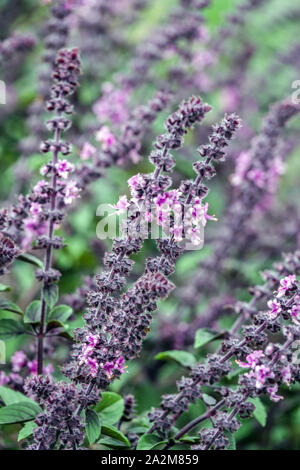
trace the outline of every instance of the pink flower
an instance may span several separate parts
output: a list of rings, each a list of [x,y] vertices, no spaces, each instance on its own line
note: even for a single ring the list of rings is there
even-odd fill
[[[102,143],[103,150],[109,150],[116,142],[116,138],[114,135],[107,126],[103,126],[96,134],[96,139],[97,141]]]
[[[167,193],[161,193],[163,194],[159,194],[156,198],[156,202],[157,206],[161,207],[162,206],[166,204],[167,203],[167,199],[168,199]]]
[[[56,163],[55,167],[57,171],[58,176],[62,178],[67,179],[72,171],[74,171],[74,165],[69,162],[68,160],[64,159],[65,160],[60,160]]]
[[[287,290],[291,289],[294,285],[296,280],[296,276],[294,275],[289,275],[287,276],[281,280],[280,281],[280,288],[279,286],[277,297],[279,298],[285,295]]]
[[[41,175],[45,176],[49,174],[51,170],[51,167],[47,165],[45,165],[41,167],[40,172]]]
[[[291,314],[294,319],[300,321],[300,297],[297,296],[297,303],[292,306],[291,310]]]
[[[81,150],[80,155],[81,159],[83,160],[87,160],[92,157],[96,153],[96,149],[93,145],[88,142],[85,142]]]
[[[123,356],[120,356],[115,362],[115,364],[114,369],[118,370],[121,374],[124,373],[125,373],[125,371],[124,367],[125,361]]]
[[[123,123],[127,120],[128,116],[128,108],[129,94],[130,90],[128,89],[114,90],[112,83],[105,83],[102,87],[103,96],[97,101],[93,107],[93,111],[101,123],[110,120],[114,125],[119,125]]]
[[[129,204],[128,200],[126,195],[122,195],[116,205],[112,206],[118,210],[118,212],[122,212],[126,210],[128,208]]]
[[[38,196],[46,195],[45,194],[46,192],[49,187],[49,185],[46,181],[42,180],[41,180],[37,182],[33,189],[34,193]]]
[[[90,357],[88,357],[87,361],[88,367],[89,365],[91,375],[92,377],[96,377],[98,372],[99,366],[96,360]]]
[[[26,365],[27,360],[27,356],[26,355],[23,351],[19,350],[21,351],[16,351],[12,357],[11,356],[12,371],[15,372],[20,372],[22,368]]]
[[[140,197],[138,193],[139,190],[144,188],[145,184],[145,181],[144,176],[138,173],[130,178],[128,181],[129,189],[132,196],[134,198],[138,196]]]
[[[218,219],[213,216],[209,215],[208,212],[209,204],[207,203],[206,202],[202,208],[201,217],[200,215],[201,221],[201,222],[204,228],[206,226],[207,220],[212,220],[217,221]]]
[[[41,205],[35,202],[33,202],[30,207],[29,212],[34,216],[38,216],[38,215],[42,210]]]
[[[227,112],[232,112],[237,109],[239,105],[240,97],[240,93],[238,87],[234,86],[228,86],[222,89],[222,94],[221,98],[222,104],[223,109]]]
[[[0,371],[0,386],[4,386],[5,385],[9,382],[9,378],[6,375],[4,371]]]
[[[83,363],[87,363],[88,358],[93,354],[94,349],[98,343],[99,341],[99,339],[97,335],[95,335],[89,334],[86,338],[86,339],[88,342],[88,344],[84,344],[82,350],[79,360],[81,364]]]
[[[256,381],[256,388],[260,389],[261,388],[263,387],[265,383],[267,378],[272,377],[273,373],[272,375],[270,368],[268,366],[262,365],[257,365],[251,375],[252,375],[255,377]]]
[[[289,366],[286,366],[286,367],[282,369],[282,377],[284,382],[288,385],[290,385],[292,377],[292,375],[291,370]]]
[[[257,364],[258,363],[260,358],[264,356],[264,354],[262,350],[257,350],[253,352],[246,356],[246,360],[247,362],[236,361],[239,366],[243,368],[254,368]]]
[[[270,395],[270,398],[273,402],[277,402],[283,399],[283,398],[284,397],[277,395],[278,389],[278,384],[276,384],[272,387],[268,387],[267,390]]]
[[[173,235],[175,240],[180,241],[183,239],[183,227],[182,225],[180,226],[174,226],[174,227],[170,229],[170,231]]]
[[[234,186],[240,186],[244,180],[248,170],[251,162],[251,158],[247,152],[241,152],[237,158],[236,159],[236,163],[235,172],[230,177],[231,184]]]
[[[264,187],[266,180],[266,176],[262,170],[256,168],[252,168],[247,174],[248,179],[252,180],[255,184],[257,187],[262,188]]]
[[[79,198],[80,190],[75,182],[71,181],[65,186],[64,191],[64,203],[67,204],[71,204],[75,199]]]
[[[152,222],[153,218],[152,214],[150,213],[152,212],[146,211],[144,215],[145,217],[146,222]]]
[[[104,367],[103,367],[106,373],[106,374],[110,380],[113,376],[113,372],[112,372],[114,368],[114,363],[112,362],[109,362],[105,363]]]
[[[282,310],[281,307],[280,303],[275,299],[276,300],[269,300],[267,304],[270,310],[268,312],[271,316],[276,317],[280,314],[281,310]]]
[[[45,222],[41,222],[37,220],[34,218],[27,218],[24,222],[24,236],[22,242],[22,248],[29,248],[31,244],[37,236],[43,235],[46,233],[47,229]]]
[[[110,379],[112,378],[114,374],[114,370],[115,370],[121,373],[125,373],[125,369],[124,364],[125,362],[123,356],[120,356],[119,358],[112,362],[109,362],[105,363],[104,367],[103,367],[105,371],[108,378]]]
[[[36,359],[34,359],[34,360],[27,363],[27,366],[29,370],[32,375],[37,375],[38,369],[38,363]],[[43,369],[43,374],[47,375],[51,375],[52,374],[54,369],[53,368],[52,364],[47,365],[49,366],[44,366]]]
[[[27,366],[29,370],[32,375],[37,375],[38,365],[38,363],[36,359],[34,359],[34,360],[27,363]]]
[[[201,244],[203,242],[201,230],[199,228],[195,227],[192,227],[188,229],[187,232],[188,237],[193,245],[197,246]]]

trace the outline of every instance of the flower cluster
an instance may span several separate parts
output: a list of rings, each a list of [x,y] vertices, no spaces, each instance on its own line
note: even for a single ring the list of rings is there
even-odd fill
[[[176,434],[175,440],[179,439],[198,424],[210,418],[214,427],[202,429],[200,433],[200,444],[194,449],[222,449],[229,445],[227,432],[233,433],[241,426],[235,417],[238,413],[242,419],[251,416],[256,407],[247,398],[254,398],[264,393],[276,402],[282,399],[277,390],[281,384],[289,385],[299,380],[299,367],[293,361],[292,344],[300,338],[299,324],[293,313],[299,309],[299,282],[295,279],[300,270],[300,252],[285,255],[284,261],[275,265],[275,271],[267,271],[262,274],[266,282],[264,286],[257,286],[252,289],[253,300],[247,304],[238,303],[236,307],[240,316],[231,331],[231,336],[223,341],[220,351],[214,354],[209,354],[205,362],[194,367],[189,378],[182,378],[177,384],[179,394],[164,396],[160,410],[154,410],[149,414],[150,420],[154,423],[151,430],[166,436],[180,415],[188,409],[189,405],[204,395],[203,386],[212,388],[213,393],[220,395],[220,401],[208,409],[206,413],[188,424]],[[230,361],[235,356],[239,368],[250,370],[239,377],[239,388],[233,390],[225,386],[214,385],[233,370]],[[270,341],[270,335],[275,333],[277,337],[280,331],[285,341],[279,343]],[[264,300],[269,307],[269,311],[262,311],[254,304]],[[280,307],[275,317],[270,310],[271,303],[277,301]],[[238,332],[243,323],[241,339]],[[227,414],[224,410],[232,409]]]
[[[11,371],[8,375],[3,371],[0,372],[0,385],[2,386],[6,385],[15,390],[23,391],[24,381],[28,376],[32,376],[37,375],[38,364],[36,359],[30,360],[24,351],[20,350],[15,352],[10,359]],[[53,368],[52,363],[48,365],[43,367],[43,374],[47,376],[53,374]]]
[[[269,186],[265,184],[258,186],[255,178],[242,177],[240,172],[238,189],[233,195],[224,217],[223,228],[214,245],[214,253],[206,259],[204,265],[199,267],[196,275],[188,281],[188,284],[180,289],[179,296],[184,305],[189,305],[192,310],[199,301],[199,291],[202,295],[203,290],[209,292],[213,290],[218,276],[231,254],[237,251],[240,245],[244,247],[248,232],[247,228],[251,231],[250,224],[257,212],[255,209],[264,207],[270,195]],[[285,100],[273,106],[264,120],[259,134],[252,139],[250,150],[242,155],[241,167],[247,167],[247,174],[251,171],[252,175],[260,173],[268,174],[270,179],[274,177],[274,169],[282,148],[281,132],[290,119],[298,113],[300,109],[298,105],[293,104],[289,101]],[[231,243],[234,238],[235,244]],[[282,157],[287,157],[288,153]]]
[[[37,450],[54,449],[57,442],[58,435],[62,446],[66,449],[76,450],[78,444],[82,441],[84,433],[81,417],[75,416],[76,406],[81,397],[73,384],[68,384],[64,382],[54,382],[51,378],[47,377],[37,376],[26,380],[25,389],[28,396],[35,399],[41,406],[45,407],[45,411],[36,418],[37,427],[33,430],[34,438],[33,443],[29,445],[28,449],[33,450]]]

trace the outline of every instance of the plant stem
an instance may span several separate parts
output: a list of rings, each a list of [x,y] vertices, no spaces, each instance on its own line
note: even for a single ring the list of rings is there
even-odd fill
[[[37,373],[42,375],[43,371],[44,345],[45,327],[47,307],[45,297],[45,292],[48,285],[44,280],[41,292],[41,324],[40,329],[38,335],[37,356],[38,364],[38,368]],[[52,164],[53,162],[52,175],[52,191],[50,197],[50,218],[48,228],[48,237],[49,241],[52,241],[54,229],[53,211],[56,209],[56,194],[57,176],[55,170],[55,166],[57,162],[58,158],[58,151],[56,147],[53,153]],[[44,269],[46,273],[51,267],[52,261],[52,246],[49,242],[45,255]],[[57,128],[55,131],[55,144],[59,144],[60,137],[61,131]],[[62,113],[58,113],[59,117]]]

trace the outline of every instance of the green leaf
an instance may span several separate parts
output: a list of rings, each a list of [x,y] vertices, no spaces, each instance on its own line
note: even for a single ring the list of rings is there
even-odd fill
[[[179,440],[182,442],[193,443],[191,444],[195,443],[198,443],[199,441],[199,437],[197,436],[184,436]]]
[[[0,396],[5,405],[10,405],[16,403],[23,402],[27,401],[34,404],[35,402],[20,392],[16,391],[13,390],[7,387],[1,386],[0,387]]]
[[[19,314],[19,315],[23,315],[23,311],[14,303],[4,299],[1,299],[0,302],[0,310],[8,311]]]
[[[168,441],[163,441],[155,434],[145,434],[138,440],[137,450],[150,450],[156,448],[160,445],[164,445]]]
[[[21,323],[11,319],[3,319],[1,320],[0,321],[0,340],[7,340],[13,338],[26,332],[23,327]]]
[[[100,436],[101,432],[101,422],[97,413],[91,409],[86,410],[86,432],[89,442],[91,445],[95,443]]]
[[[0,292],[11,291],[11,287],[8,286],[1,283],[0,284]]]
[[[37,427],[37,424],[33,421],[27,421],[24,426],[20,431],[18,435],[18,442],[21,440],[26,438],[32,435],[33,434],[33,430]]]
[[[128,446],[125,443],[118,440],[114,439],[110,437],[103,437],[97,441],[97,444],[100,444],[110,450],[128,450]]]
[[[94,408],[97,413],[99,413],[101,419],[103,423],[111,425],[117,423],[121,418],[123,414],[124,410],[124,401],[122,397],[116,393],[112,392],[103,392],[101,400]]]
[[[220,338],[223,336],[223,333],[217,333],[210,330],[206,328],[201,328],[196,331],[194,346],[194,348],[198,348],[202,347],[210,342]]]
[[[262,427],[264,427],[266,426],[267,418],[267,412],[265,407],[260,398],[250,398],[249,401],[255,405],[255,410],[253,413],[253,415]]]
[[[39,323],[41,319],[41,301],[39,300],[35,300],[29,304],[25,311],[24,319],[24,323]]]
[[[205,393],[203,393],[202,398],[205,404],[210,406],[214,406],[216,404],[217,400],[213,397]]]
[[[66,305],[58,305],[60,306],[56,306],[55,308],[51,310],[48,316],[48,321],[53,320],[57,320],[63,323],[68,320],[68,319],[72,314],[72,308]]]
[[[44,266],[42,261],[38,258],[32,255],[27,253],[24,253],[17,257],[18,260],[31,264],[40,268],[43,269]]]
[[[236,450],[236,441],[234,435],[228,431],[224,431],[224,435],[228,438],[229,442],[229,446],[225,449],[228,450]]]
[[[53,329],[59,328],[63,328],[64,330],[64,324],[57,320],[53,320],[49,322],[48,321],[47,328],[47,332]]]
[[[41,413],[41,409],[35,402],[31,403],[27,401],[16,403],[4,407],[0,409],[0,424],[9,424],[22,422],[34,420],[38,414]]]
[[[168,351],[162,352],[156,355],[154,359],[165,360],[173,360],[185,367],[192,367],[194,366],[196,362],[196,358],[192,354],[185,351],[173,350],[172,351]]]
[[[56,303],[58,299],[58,287],[56,284],[52,284],[44,288],[44,295],[45,301],[49,308],[50,309],[52,309]]]
[[[101,430],[101,435],[103,435],[111,437],[116,440],[122,442],[128,446],[129,447],[130,447],[130,443],[126,436],[116,428],[112,426],[103,424]]]

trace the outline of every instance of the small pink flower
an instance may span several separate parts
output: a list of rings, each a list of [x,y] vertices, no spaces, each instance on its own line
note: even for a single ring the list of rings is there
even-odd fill
[[[38,367],[38,363],[36,359],[34,359],[34,360],[27,363],[27,366],[29,370],[32,375],[36,375],[37,373]]]
[[[138,190],[142,189],[145,185],[145,180],[143,176],[138,173],[130,178],[128,181],[129,189],[132,196],[132,197],[136,197],[138,194]]]
[[[272,377],[273,374],[271,372],[269,367],[264,365],[257,365],[254,370],[253,374],[256,380],[256,388],[260,389],[261,388],[263,387],[265,383],[267,378]]]
[[[80,190],[75,182],[71,181],[65,186],[64,191],[64,203],[67,204],[71,204],[75,199],[79,198]]]
[[[197,246],[201,244],[203,242],[201,230],[199,228],[195,227],[192,227],[187,230],[187,235],[193,245]]]
[[[230,177],[230,181],[233,186],[239,186],[243,183],[251,162],[251,158],[249,154],[246,152],[241,152],[236,159],[236,163],[235,172]]]
[[[81,150],[80,155],[81,159],[83,160],[87,160],[91,158],[95,154],[97,150],[96,149],[93,145],[88,142],[85,142]]]
[[[270,309],[268,313],[272,316],[275,317],[277,317],[280,313],[282,311],[280,303],[275,299],[276,300],[269,300],[267,304],[269,308]]]
[[[119,358],[112,362],[109,362],[105,363],[104,367],[103,367],[105,371],[108,378],[110,379],[112,378],[114,374],[114,370],[116,370],[122,374],[123,373],[125,373],[125,368],[124,366],[125,362],[123,356],[120,356]]]
[[[264,354],[262,350],[257,350],[253,352],[246,356],[246,360],[247,362],[236,361],[239,366],[243,368],[254,368],[257,364],[258,363],[260,358],[264,356]]]
[[[144,215],[145,217],[146,222],[152,222],[153,218],[152,214],[150,213],[152,212],[146,211]]]
[[[247,178],[254,182],[257,187],[262,188],[264,187],[266,180],[266,176],[263,171],[257,168],[254,168],[247,172]]]
[[[0,371],[0,386],[4,386],[9,382],[9,378],[6,375],[4,371]]]
[[[107,82],[103,84],[102,89],[103,94],[93,107],[93,111],[101,123],[110,120],[114,125],[119,125],[126,121],[128,117],[128,106],[127,106],[130,95],[129,96],[130,89],[114,89],[112,83]]]
[[[120,356],[115,362],[114,369],[118,370],[121,374],[124,373],[125,373],[125,371],[124,367],[125,361],[123,357],[124,356]]]
[[[107,126],[103,126],[96,134],[96,139],[97,141],[102,143],[103,150],[109,150],[116,142],[116,138],[114,135]]]
[[[41,180],[37,182],[33,189],[34,193],[38,196],[44,195],[49,187],[49,185],[46,181],[42,180]]]
[[[288,385],[290,385],[292,377],[292,375],[291,370],[289,366],[286,366],[286,367],[282,369],[282,377],[284,382]]]
[[[41,175],[46,176],[50,173],[51,170],[49,166],[45,165],[41,167],[40,172]]]
[[[111,379],[113,376],[114,363],[112,362],[108,362],[106,363],[105,363],[104,367],[103,367],[109,379]]]
[[[201,222],[203,226],[204,227],[205,227],[208,220],[212,220],[217,221],[218,219],[213,216],[212,216],[208,214],[209,204],[207,203],[206,202],[202,208],[202,212],[200,218],[201,218]]]
[[[54,370],[53,366],[50,362],[48,365],[44,366],[43,371],[44,374],[48,376],[52,374]]]
[[[173,235],[175,240],[177,241],[181,241],[183,238],[183,227],[182,225],[180,226],[174,226],[174,227],[170,229],[170,231]]]
[[[159,194],[156,198],[156,200],[155,200],[158,207],[161,207],[167,203],[167,199],[168,199],[167,193],[161,193],[163,194]]]
[[[88,357],[87,361],[88,367],[89,365],[91,375],[92,377],[96,377],[98,372],[99,366],[96,360],[90,357]]]
[[[16,351],[11,358],[12,370],[14,372],[20,372],[22,368],[26,365],[27,361],[27,357],[25,353],[22,351]]]
[[[280,288],[279,286],[277,297],[279,298],[285,295],[287,290],[291,289],[294,285],[296,280],[296,276],[294,275],[289,275],[287,276],[281,280],[280,281]]]
[[[273,402],[277,402],[283,399],[283,398],[284,397],[277,395],[278,389],[278,384],[276,384],[272,387],[268,387],[267,390],[270,395],[270,398]]]
[[[35,202],[33,202],[30,207],[29,212],[34,216],[38,216],[40,212],[41,214],[42,209],[41,205]]]
[[[292,306],[291,311],[291,315],[293,318],[294,319],[300,321],[300,297],[297,296],[297,303]]]
[[[118,212],[123,212],[129,207],[129,203],[126,195],[122,195],[116,205],[112,206],[118,210]]]
[[[34,359],[34,360],[27,363],[27,366],[32,376],[33,375],[37,375],[38,369],[38,363],[36,359]],[[47,375],[51,375],[52,374],[54,369],[53,368],[52,364],[47,365],[49,366],[44,366],[43,369],[43,374]]]
[[[74,165],[69,162],[68,160],[64,159],[65,160],[60,160],[56,163],[55,167],[57,171],[59,177],[66,179],[68,178],[70,173],[73,171],[74,171]]]

